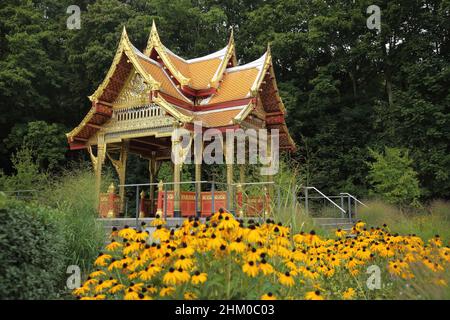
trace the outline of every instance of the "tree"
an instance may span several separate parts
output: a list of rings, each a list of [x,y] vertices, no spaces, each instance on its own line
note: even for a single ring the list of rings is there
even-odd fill
[[[14,172],[13,174],[9,176],[0,171],[0,189],[7,191],[30,190],[37,190],[42,188],[47,179],[47,175],[39,170],[39,167],[34,160],[32,151],[26,148],[22,148],[13,155],[11,160],[13,164]]]
[[[417,174],[412,167],[413,160],[409,156],[408,151],[403,149],[386,147],[383,154],[369,148],[370,155],[376,160],[367,164],[370,168],[368,178],[372,184],[375,195],[380,196],[390,203],[404,206],[413,205],[417,205],[420,194],[419,181],[417,178]]]
[[[9,149],[15,149],[26,148],[32,151],[38,165],[41,170],[54,170],[65,158],[65,154],[67,150],[66,139],[64,134],[67,130],[64,126],[55,123],[49,124],[44,121],[34,121],[24,125],[19,124],[14,127],[5,142]]]

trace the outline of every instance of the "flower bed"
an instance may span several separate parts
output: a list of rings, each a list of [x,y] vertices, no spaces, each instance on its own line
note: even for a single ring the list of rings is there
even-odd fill
[[[427,282],[440,287],[447,286],[446,271],[450,261],[450,248],[443,247],[439,237],[431,238],[426,245],[423,240],[414,235],[402,236],[390,233],[388,227],[366,229],[363,222],[359,222],[354,226],[350,237],[343,231],[337,229],[335,238],[325,239],[312,232],[291,235],[289,228],[270,220],[260,224],[250,221],[245,225],[230,214],[221,212],[214,215],[205,224],[193,218],[185,220],[182,226],[174,231],[164,227],[165,223],[162,219],[156,219],[151,224],[158,229],[150,236],[147,231],[137,231],[128,227],[121,230],[113,230],[110,243],[95,261],[96,271],[92,272],[82,286],[72,292],[80,299],[295,299],[352,299],[395,298],[406,283],[416,281],[416,269],[426,272]],[[380,288],[371,291],[366,285],[371,274],[367,274],[368,267],[373,265],[380,267]]]

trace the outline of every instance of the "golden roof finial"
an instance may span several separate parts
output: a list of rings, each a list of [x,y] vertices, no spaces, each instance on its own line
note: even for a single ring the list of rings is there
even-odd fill
[[[152,21],[152,25],[150,33],[144,53],[145,55],[149,56],[153,47],[161,46],[155,20],[153,19]]]
[[[128,36],[127,33],[125,25],[124,24],[122,31],[122,37],[127,37]]]
[[[234,43],[234,29],[235,28],[231,27],[231,31],[229,40],[229,44]]]

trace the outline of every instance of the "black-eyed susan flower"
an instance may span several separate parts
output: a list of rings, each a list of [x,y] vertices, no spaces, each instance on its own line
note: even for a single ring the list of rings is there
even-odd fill
[[[190,274],[185,270],[181,268],[177,268],[179,269],[176,269],[174,273],[175,273],[175,277],[177,278],[177,283],[184,283],[189,281],[190,279]]]
[[[181,268],[185,270],[189,270],[193,267],[194,263],[192,259],[188,258],[184,257],[186,256],[181,255],[177,261],[175,261],[174,266],[176,269]]]
[[[196,293],[195,295],[193,292],[185,292],[184,295],[184,299],[187,300],[193,300],[197,299]]]
[[[173,285],[177,284],[178,279],[175,273],[175,269],[174,268],[170,268],[166,274],[164,275],[163,280],[164,284],[169,285]]]
[[[290,287],[294,285],[295,283],[295,282],[290,272],[286,272],[284,273],[279,273],[278,277],[279,283],[283,285],[284,286]]]
[[[196,285],[201,284],[207,281],[207,275],[206,273],[202,273],[198,271],[194,271],[196,272],[192,275],[191,280],[192,284]]]
[[[127,300],[138,300],[139,298],[139,294],[135,291],[133,289],[129,288],[126,292],[125,296],[124,294],[124,299]]]
[[[259,268],[264,275],[268,275],[273,273],[274,271],[274,269],[272,265],[268,263],[265,259],[263,259],[260,261]]]
[[[95,261],[94,264],[95,266],[99,266],[103,267],[107,265],[108,259],[109,261],[112,257],[111,255],[107,254],[99,254],[99,255]]]
[[[274,296],[272,292],[268,292],[268,293],[261,296],[261,300],[276,300],[275,294]]]
[[[252,277],[256,277],[259,271],[255,261],[249,261],[243,265],[242,268],[243,272],[249,276]]]
[[[126,287],[124,286],[126,285],[121,284],[117,284],[115,285],[109,289],[109,293],[114,294],[115,294],[119,292],[124,291]]]
[[[310,291],[305,294],[305,299],[308,300],[324,300],[324,298],[319,290],[314,290],[316,291]]]
[[[175,292],[175,288],[173,287],[163,287],[160,291],[159,295],[162,297],[165,297],[170,295],[174,293]]]
[[[129,240],[133,238],[134,238],[135,234],[136,234],[136,230],[133,229],[128,227],[125,227],[125,228],[119,231],[118,234],[119,237]]]
[[[119,242],[114,239],[113,239],[110,244],[109,244],[105,247],[107,251],[114,251],[119,249],[123,247],[122,243]]]
[[[341,238],[345,237],[347,233],[346,231],[341,229],[337,229],[335,233],[336,236],[340,238]]]
[[[351,287],[349,288],[345,291],[342,294],[342,298],[345,300],[350,300],[354,298],[356,293],[356,291],[352,288]]]

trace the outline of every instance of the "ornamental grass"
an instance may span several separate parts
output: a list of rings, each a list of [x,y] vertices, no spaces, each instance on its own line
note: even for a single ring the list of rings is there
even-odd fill
[[[94,263],[96,270],[92,272],[81,287],[72,292],[79,299],[127,299],[131,300],[172,299],[303,299],[313,300],[334,299],[368,299],[425,298],[417,288],[421,282],[433,287],[426,290],[435,292],[435,298],[448,292],[448,268],[450,260],[450,248],[443,245],[438,235],[426,242],[416,235],[400,235],[391,233],[387,225],[369,228],[361,221],[357,222],[350,231],[336,230],[335,235],[329,238],[320,237],[315,232],[292,234],[289,227],[269,219],[262,224],[251,220],[244,222],[225,212],[217,212],[204,223],[197,219],[186,219],[180,228],[166,229],[164,220],[159,218],[152,221],[153,232],[135,230],[129,227],[119,230],[113,229],[110,242],[99,255]],[[369,287],[377,274],[367,273],[374,265],[379,267],[379,288]]]

